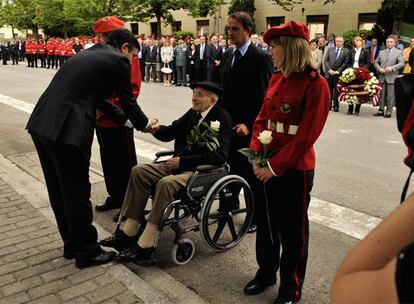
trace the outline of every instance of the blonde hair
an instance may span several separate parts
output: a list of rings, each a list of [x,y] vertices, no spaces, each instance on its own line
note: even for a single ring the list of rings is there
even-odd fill
[[[277,36],[270,39],[270,44],[282,46],[281,47],[283,50],[283,54],[281,60],[277,64],[277,68],[281,69],[282,73],[287,77],[296,72],[304,71],[307,67],[311,67],[315,65],[308,42],[304,38],[292,36]]]
[[[353,39],[353,44],[354,48],[356,46],[355,43],[356,41],[360,41],[362,43],[361,46],[364,46],[364,42],[365,43],[363,39],[361,39],[363,38],[359,36],[355,36]]]

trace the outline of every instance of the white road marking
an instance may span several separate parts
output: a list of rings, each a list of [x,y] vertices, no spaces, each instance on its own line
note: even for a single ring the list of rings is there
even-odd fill
[[[337,204],[313,197],[309,209],[309,217],[311,221],[358,239],[361,239],[374,227],[381,222],[381,219],[352,209],[341,206]],[[154,159],[155,153],[162,150],[166,150],[166,148],[135,137],[135,143],[138,148],[136,153],[140,156],[150,160]],[[0,94],[0,102],[7,105],[29,114],[33,111],[34,105],[5,95]],[[354,130],[339,130],[343,133],[350,133]]]

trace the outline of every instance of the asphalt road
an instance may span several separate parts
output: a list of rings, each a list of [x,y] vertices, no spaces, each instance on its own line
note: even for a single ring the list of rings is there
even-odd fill
[[[345,115],[347,104],[341,104],[340,113],[331,112],[326,127],[316,145],[317,164],[315,182],[312,195],[320,199],[377,217],[383,218],[398,206],[399,198],[408,170],[402,163],[406,150],[396,126],[395,114],[391,119],[378,118],[371,116],[377,110],[368,104],[363,106],[359,117]],[[189,236],[196,242],[197,250],[194,260],[189,264],[179,267],[173,264],[169,258],[172,241],[172,233],[166,232],[162,238],[159,253],[159,267],[173,276],[205,299],[213,303],[269,303],[274,299],[277,289],[273,288],[256,297],[245,297],[242,292],[243,285],[253,277],[256,269],[254,257],[254,235],[249,235],[237,248],[221,254],[216,254],[204,246],[197,234]],[[311,238],[307,277],[303,293],[303,303],[329,303],[329,287],[336,269],[344,256],[358,240],[337,231],[315,223],[311,223]],[[147,115],[159,118],[161,123],[166,124],[179,117],[191,106],[191,89],[182,87],[165,87],[158,84],[144,83],[138,101]],[[0,66],[0,93],[30,103],[35,104],[41,94],[47,86],[55,71],[40,69],[28,69],[25,64],[17,66]],[[0,103],[0,153],[6,157],[33,152],[34,148],[24,128],[28,118],[28,114]],[[93,184],[92,199],[95,203],[106,197],[104,183]],[[111,231],[114,226],[110,221],[110,215],[97,215],[97,221]],[[172,145],[158,143],[152,136],[136,132],[136,137],[167,147]],[[99,159],[95,152],[94,159]],[[143,162],[149,159],[138,159]]]

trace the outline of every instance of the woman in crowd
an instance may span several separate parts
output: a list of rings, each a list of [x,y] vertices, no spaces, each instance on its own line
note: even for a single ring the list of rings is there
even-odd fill
[[[323,56],[322,51],[318,49],[316,39],[312,39],[309,44],[310,46],[312,57],[314,61],[314,63],[313,67],[320,73],[321,66],[323,61]]]
[[[163,68],[170,68],[170,63],[173,59],[173,48],[170,44],[170,40],[166,39],[164,43],[164,45],[161,49],[161,59],[163,63]],[[167,73],[163,72],[164,84],[166,86],[170,86],[171,84],[171,80],[172,74],[171,72]]]
[[[305,276],[308,252],[309,228],[307,209],[310,201],[310,194],[313,184],[315,157],[313,145],[322,131],[330,110],[330,94],[327,82],[313,67],[313,62],[309,44],[309,29],[303,24],[292,20],[283,25],[270,28],[264,35],[264,41],[272,47],[271,52],[275,67],[280,68],[272,75],[261,110],[253,126],[252,140],[250,146],[253,151],[266,151],[275,153],[268,160],[265,167],[252,166],[256,176],[262,183],[267,196],[265,202],[257,202],[255,209],[257,220],[256,257],[259,268],[254,279],[247,284],[244,290],[247,295],[254,295],[260,293],[267,287],[276,283],[276,272],[280,269],[280,282],[278,295],[274,303],[297,303],[300,299]],[[272,136],[265,146],[258,138],[260,132],[270,129]]]
[[[369,51],[365,48],[363,47],[364,43],[364,41],[360,36],[356,36],[353,40],[353,44],[354,48],[351,50],[349,59],[348,63],[348,67],[357,68],[361,67],[369,69],[370,63],[370,55]],[[353,104],[349,104],[347,115],[353,115],[358,116],[360,112],[361,104],[357,104],[355,107],[355,113],[353,113],[354,109],[354,105]]]
[[[187,60],[189,68],[188,69],[189,73],[190,83],[195,83],[196,73],[195,63],[196,61],[196,46],[193,40],[191,43],[190,41],[190,45],[188,53],[188,60]]]

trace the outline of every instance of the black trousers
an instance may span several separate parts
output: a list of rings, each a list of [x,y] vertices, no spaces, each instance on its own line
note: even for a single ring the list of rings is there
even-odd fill
[[[308,252],[309,234],[309,227],[307,210],[310,202],[310,194],[313,184],[314,171],[289,170],[281,177],[274,177],[265,184],[267,200],[255,202],[255,209],[257,221],[256,252],[256,257],[259,268],[258,275],[267,280],[274,280],[276,276],[276,272],[280,269],[280,277],[281,279],[278,296],[285,300],[293,300],[297,301],[300,299],[302,287],[305,277]],[[282,249],[282,253],[280,256],[280,249]]]
[[[46,54],[40,54],[38,55],[41,62],[41,67],[44,68],[46,67]]]
[[[338,95],[336,88],[337,85],[339,80],[339,76],[329,76],[331,77],[327,78],[328,83],[331,94],[331,108],[339,108]]]
[[[97,232],[95,228],[92,224],[93,219],[93,215],[90,198],[91,185],[89,181],[89,171],[90,151],[82,151],[76,146],[59,143],[35,134],[31,134],[32,138],[38,154],[44,175],[51,205],[55,216],[60,234],[64,243],[65,250],[70,250],[74,252],[77,259],[80,259],[95,255],[101,249],[97,243]]]
[[[103,169],[106,188],[109,195],[115,204],[119,204],[121,207],[125,195],[131,170],[137,163],[136,153],[135,149],[133,133],[133,128],[124,127],[116,128],[99,128],[97,130],[97,135],[100,148],[101,161]]]
[[[55,64],[55,55],[53,55],[49,54],[48,56],[47,54],[47,68],[51,68],[50,67],[54,68]]]

